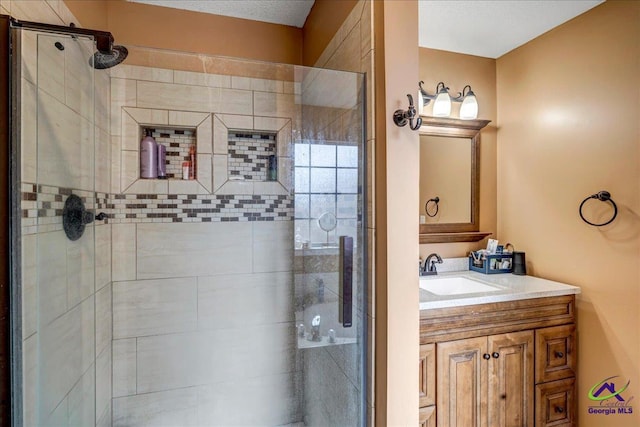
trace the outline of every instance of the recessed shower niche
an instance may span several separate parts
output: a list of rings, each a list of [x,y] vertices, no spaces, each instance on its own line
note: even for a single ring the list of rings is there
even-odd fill
[[[157,153],[157,160],[158,168],[157,179],[197,179],[197,155],[198,149],[196,135],[196,129],[192,128],[174,128],[142,126],[140,134],[143,140],[146,135],[153,138],[158,146]],[[141,178],[146,178],[143,174],[144,153],[141,146],[140,156],[141,164]],[[161,156],[160,146],[163,147],[164,156]]]
[[[269,181],[277,181],[277,166],[276,135],[272,133],[240,131],[230,131],[228,137],[228,171],[230,180]]]

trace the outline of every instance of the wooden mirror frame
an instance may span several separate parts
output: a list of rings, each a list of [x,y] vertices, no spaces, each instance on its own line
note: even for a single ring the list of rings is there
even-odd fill
[[[444,136],[471,139],[471,215],[470,222],[462,223],[419,224],[419,243],[475,242],[483,239],[492,233],[479,231],[479,222],[480,164],[479,160],[480,130],[489,124],[491,120],[464,120],[426,116],[422,116],[422,125],[418,131],[421,135]]]

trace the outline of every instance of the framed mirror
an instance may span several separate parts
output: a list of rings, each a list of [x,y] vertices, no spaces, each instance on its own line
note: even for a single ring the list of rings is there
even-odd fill
[[[479,241],[492,233],[479,231],[479,173],[480,169],[479,158],[480,130],[488,124],[490,120],[464,120],[424,116],[420,130],[420,234],[419,239],[420,243],[467,242]]]

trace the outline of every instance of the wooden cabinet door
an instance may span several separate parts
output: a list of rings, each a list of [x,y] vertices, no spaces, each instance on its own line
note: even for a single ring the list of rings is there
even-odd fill
[[[420,345],[419,377],[419,408],[435,405],[436,376],[435,367],[436,363],[435,356],[435,344]]]
[[[575,378],[561,380],[540,384],[536,386],[536,400],[537,404],[536,411],[536,427],[573,427],[576,425],[575,408]]]
[[[419,427],[436,427],[436,413],[435,406],[429,406],[427,407],[421,407],[419,410]]]
[[[488,351],[491,356],[488,366],[488,422],[491,427],[532,427],[534,419],[534,398],[533,394],[534,386],[534,360],[533,356],[534,346],[534,335],[532,330],[491,336],[488,337]]]
[[[487,352],[487,337],[480,337],[442,343],[436,345],[437,384],[437,427],[487,427],[487,370],[488,362],[484,357],[490,357]]]
[[[575,324],[566,325],[541,329],[536,331],[536,383],[547,382],[567,378],[574,377],[577,362],[576,353],[577,348],[576,345]]]

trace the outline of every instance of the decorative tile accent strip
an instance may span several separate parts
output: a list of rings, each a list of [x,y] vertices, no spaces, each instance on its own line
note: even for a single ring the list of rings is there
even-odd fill
[[[168,179],[177,178],[182,179],[182,162],[189,161],[189,151],[191,147],[196,145],[196,137],[194,129],[179,129],[157,128],[144,128],[143,131],[147,129],[151,130],[151,136],[155,139],[157,143],[162,144],[166,147],[166,171]]]
[[[225,222],[248,221],[283,221],[293,220],[293,198],[288,195],[166,195],[144,194],[131,195],[102,193],[24,183],[21,186],[22,233],[27,234],[62,230],[62,213],[67,195],[75,194],[82,198],[87,209],[108,214],[105,223],[178,222]]]
[[[228,168],[230,176],[242,176],[245,180],[258,181],[264,181],[268,180],[268,160],[270,155],[276,155],[276,135],[268,133],[251,133],[229,132],[228,137]]]

